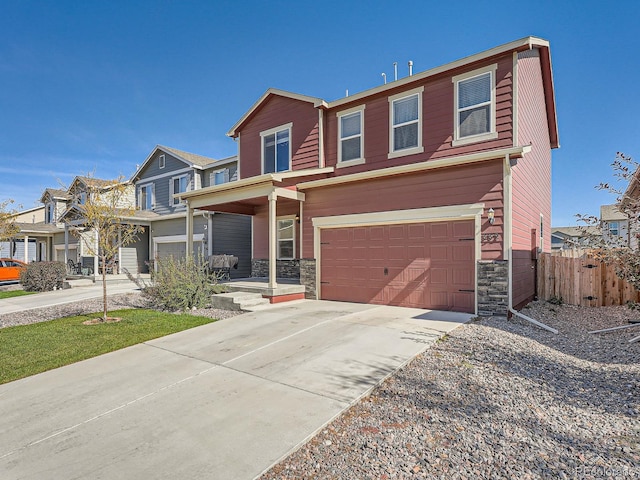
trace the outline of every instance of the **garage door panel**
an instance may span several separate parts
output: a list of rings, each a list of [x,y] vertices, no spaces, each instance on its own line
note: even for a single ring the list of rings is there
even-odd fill
[[[401,306],[474,312],[475,299],[473,290],[475,282],[475,242],[466,240],[472,239],[475,231],[474,221],[449,221],[444,222],[327,229],[321,231],[321,298],[326,299]],[[459,290],[471,290],[466,293]]]

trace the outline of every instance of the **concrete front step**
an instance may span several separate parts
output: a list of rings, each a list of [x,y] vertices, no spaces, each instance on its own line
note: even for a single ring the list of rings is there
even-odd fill
[[[214,308],[218,308],[230,310],[247,310],[249,311],[260,308],[262,306],[270,304],[269,300],[262,297],[262,295],[258,293],[244,292],[231,292],[227,293],[217,294],[212,296],[212,305]]]

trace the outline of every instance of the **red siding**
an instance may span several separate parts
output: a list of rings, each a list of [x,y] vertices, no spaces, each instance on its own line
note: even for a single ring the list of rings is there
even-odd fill
[[[495,241],[482,243],[482,259],[502,259],[503,179],[502,160],[493,160],[463,167],[446,168],[361,182],[307,190],[303,213],[304,256],[308,258],[313,257],[313,233],[312,218],[335,215],[352,214],[466,204],[485,202],[486,209],[494,208],[496,221],[494,225],[483,222],[482,233],[497,233],[500,237]]]
[[[261,141],[260,132],[293,122],[291,143],[292,159],[292,170],[298,170],[308,168],[317,168],[319,163],[318,134],[318,111],[311,103],[285,97],[274,95],[264,103],[242,129],[240,133],[240,170],[241,178],[246,178],[262,174],[261,157]]]
[[[363,101],[346,104],[328,111],[326,115],[326,166],[335,166],[337,162],[337,118],[336,113],[360,105],[365,105],[364,118],[364,151],[366,164],[337,169],[335,175],[341,175],[405,164],[513,146],[512,131],[512,98],[513,92],[512,59],[511,55],[506,55],[498,60],[494,59],[480,64],[475,64],[405,86],[401,89],[392,89],[371,97]],[[496,83],[496,127],[499,134],[498,139],[455,147],[452,146],[454,123],[454,85],[451,77],[497,62]],[[423,98],[423,153],[391,159],[386,158],[389,152],[389,96],[416,88],[424,86]]]
[[[540,214],[544,216],[544,236],[542,248],[548,252],[550,248],[551,210],[551,160],[550,143],[539,54],[537,49],[519,53],[518,67],[518,145],[532,144],[532,151],[519,161],[512,171],[513,225],[513,302],[516,306],[532,298],[535,293],[535,262],[532,258],[532,229],[539,238]]]
[[[269,235],[268,208],[267,204],[255,208],[256,213],[253,217],[253,241],[254,243],[253,258],[262,259],[267,259],[269,256]],[[280,198],[277,203],[277,216],[286,216],[299,214],[299,207],[297,202],[288,202]],[[297,241],[300,237],[299,232],[299,225],[296,226],[297,230],[295,234]],[[296,245],[296,255],[299,256],[299,242]]]

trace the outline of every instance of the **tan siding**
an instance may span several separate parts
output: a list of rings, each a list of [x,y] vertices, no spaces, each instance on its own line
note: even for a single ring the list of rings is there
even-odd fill
[[[518,145],[532,144],[532,151],[519,161],[513,170],[513,304],[517,305],[533,297],[535,290],[535,261],[531,259],[532,242],[531,235],[532,228],[536,230],[536,237],[539,236],[540,213],[544,216],[544,239],[542,247],[544,251],[550,251],[551,211],[551,158],[549,133],[545,107],[543,86],[538,51],[534,49],[520,54],[518,61],[518,124],[519,128]]]

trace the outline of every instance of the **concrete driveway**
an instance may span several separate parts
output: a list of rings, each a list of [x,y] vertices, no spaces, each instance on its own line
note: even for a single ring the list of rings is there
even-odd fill
[[[470,315],[414,309],[321,301],[297,301],[213,323],[0,386],[0,477],[4,479],[129,479],[133,478],[248,479],[256,477],[301,444],[386,377],[445,334],[469,319]]]

